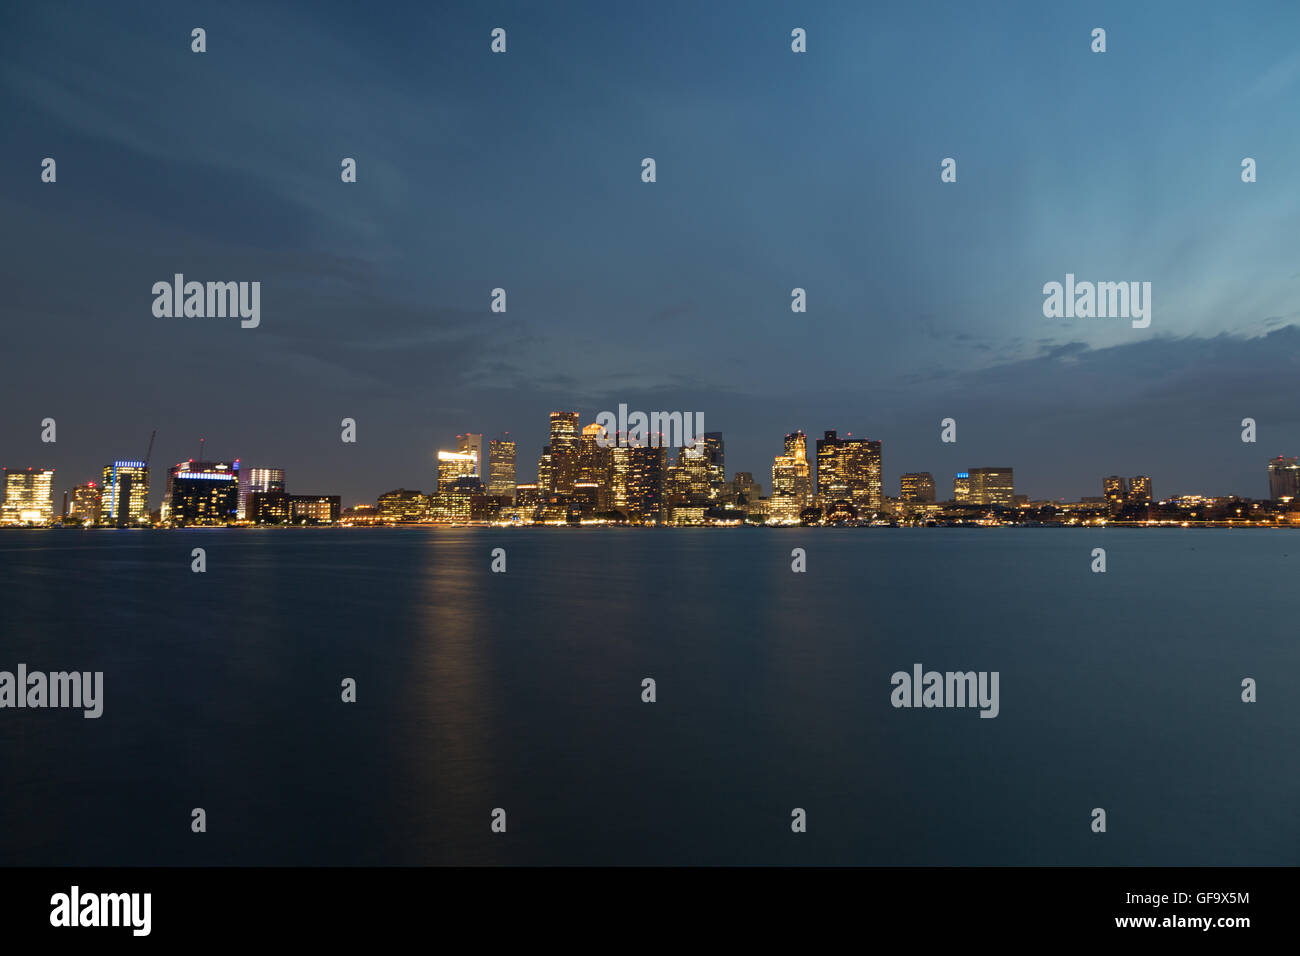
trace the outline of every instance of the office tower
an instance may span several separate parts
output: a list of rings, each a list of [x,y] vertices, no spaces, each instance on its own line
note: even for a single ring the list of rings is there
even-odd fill
[[[595,422],[583,427],[578,446],[575,484],[594,485],[596,489],[596,511],[606,511],[611,507],[612,491],[611,465],[612,461],[611,448],[601,446],[599,439],[603,431],[602,427]]]
[[[69,510],[69,516],[76,519],[86,525],[94,525],[99,523],[102,501],[102,490],[94,481],[75,486],[72,492]]]
[[[1297,458],[1279,456],[1269,461],[1268,469],[1270,498],[1277,501],[1288,502],[1300,496],[1300,465]]]
[[[933,503],[936,499],[936,486],[931,473],[925,472],[921,473],[906,473],[900,476],[900,499],[905,502],[916,503]]]
[[[970,476],[968,472],[956,472],[953,484],[953,501],[959,504],[972,504]]]
[[[539,490],[549,494],[554,493],[556,489],[555,480],[555,463],[551,448],[549,445],[544,446],[539,456],[537,469],[538,475],[537,483]]]
[[[168,472],[163,499],[160,506],[160,520],[165,524],[173,524],[173,509],[175,505],[174,487],[177,476],[182,473],[192,475],[219,475],[233,477],[235,490],[235,506],[232,512],[232,519],[238,514],[238,495],[241,464],[238,459],[229,462],[223,461],[198,461],[191,459],[173,465]],[[197,487],[191,485],[186,493],[192,496]],[[209,485],[207,490],[212,490],[213,486]],[[224,496],[224,489],[220,494]]]
[[[425,519],[429,508],[429,497],[417,490],[397,489],[380,495],[377,501],[377,515],[381,520],[389,522],[417,522]]]
[[[433,520],[447,522],[466,522],[470,520],[472,499],[483,494],[485,489],[478,477],[474,475],[464,475],[453,479],[438,491],[433,497],[431,503],[431,516]]]
[[[816,444],[817,491],[823,505],[828,508],[838,501],[847,501],[860,513],[879,510],[883,503],[883,495],[881,442],[866,439],[838,438],[835,430],[828,430]]]
[[[984,467],[969,470],[970,494],[973,503],[981,505],[995,505],[1007,507],[1014,506],[1014,493],[1013,470],[1009,467]]]
[[[473,456],[475,463],[474,475],[481,478],[485,477],[485,471],[482,450],[482,434],[472,433],[457,435],[458,449],[459,453]]]
[[[435,493],[441,493],[450,489],[452,483],[461,478],[477,478],[478,460],[472,453],[463,453],[439,450],[437,454],[438,468],[435,484]]]
[[[811,505],[812,491],[812,480],[806,456],[806,438],[801,430],[787,435],[785,441],[786,454],[774,458],[772,469],[772,479],[773,489],[769,509],[771,516],[779,521],[797,521],[803,509]]]
[[[733,477],[732,484],[733,494],[737,502],[743,504],[761,497],[762,493],[761,484],[755,482],[751,472],[736,472]]]
[[[52,487],[54,469],[29,469],[5,469],[5,497],[3,507],[0,511],[0,523],[7,525],[45,524],[53,521],[54,511]]]
[[[238,509],[239,465],[238,461],[232,463],[220,462],[193,462],[173,468],[169,473],[168,482],[169,488],[167,522],[175,527],[196,526],[221,526],[236,520]]]
[[[147,524],[149,520],[148,500],[150,479],[148,466],[142,461],[121,460],[104,467],[103,475],[100,524],[112,527],[126,527]]]
[[[640,446],[630,448],[629,471],[626,487],[627,509],[626,514],[631,521],[643,524],[653,524],[665,520],[664,490],[667,454],[667,449],[663,447]]]
[[[542,491],[537,483],[516,483],[515,507],[523,509],[538,507],[542,499]]]
[[[516,442],[509,440],[492,440],[489,444],[489,473],[488,490],[490,495],[509,497],[512,501],[515,495],[516,473]]]
[[[721,496],[722,486],[726,483],[725,460],[725,447],[722,432],[705,432],[703,436],[704,455],[707,461],[709,472],[710,499],[716,499]]]
[[[577,456],[580,445],[579,412],[551,412],[550,417],[550,440],[549,445],[550,463],[549,488],[558,493],[566,493],[571,491],[577,476]]]
[[[1153,501],[1152,488],[1152,481],[1150,476],[1133,476],[1129,482],[1128,501],[1141,503]]]
[[[1126,501],[1129,494],[1127,481],[1125,477],[1112,475],[1103,479],[1103,496],[1112,503]]]
[[[239,476],[239,492],[237,517],[244,521],[247,517],[248,498],[251,493],[262,492],[285,492],[285,473],[283,469],[254,467],[255,468],[241,468]]]
[[[629,505],[629,491],[632,473],[632,464],[631,447],[623,443],[609,447],[610,459],[610,484],[609,505],[611,509],[621,512],[630,518]]]

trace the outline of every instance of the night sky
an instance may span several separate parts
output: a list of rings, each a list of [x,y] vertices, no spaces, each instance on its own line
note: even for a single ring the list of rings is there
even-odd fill
[[[1269,4],[578,3],[408,4],[9,4],[0,15],[0,268],[4,288],[0,465],[56,467],[56,496],[117,458],[141,458],[156,427],[155,471],[199,453],[285,469],[291,493],[341,494],[347,506],[399,487],[432,490],[435,454],[466,430],[519,441],[519,481],[532,480],[551,410],[702,410],[706,429],[725,433],[728,471],[751,470],[766,488],[785,432],[831,430],[884,440],[885,493],[897,495],[900,472],[931,470],[943,498],[957,469],[1013,465],[1018,492],[1038,498],[1099,495],[1104,474],[1152,474],[1157,497],[1190,492],[1267,496],[1266,459],[1300,453],[1300,187],[1300,4]],[[179,272],[196,281],[261,281],[261,327],[242,330],[237,319],[155,318],[151,287]],[[1081,280],[1152,282],[1153,321],[1044,318],[1042,286],[1069,273]],[[341,418],[357,419],[358,444],[339,441]],[[939,442],[942,418],[958,420],[957,444]],[[492,28],[507,29],[508,53],[489,52]],[[492,288],[507,289],[508,313],[489,312]],[[791,313],[791,288],[807,289],[808,313]],[[808,53],[790,52],[792,28],[807,29]],[[340,182],[342,158],[357,159],[358,183]],[[957,159],[958,182],[940,183],[942,158]],[[1240,441],[1242,418],[1258,421],[1258,444]],[[1258,161],[1258,183],[1241,182],[1242,157]],[[57,419],[57,444],[39,441],[44,417]],[[207,53],[190,52],[193,27],[207,29]],[[1090,32],[1105,27],[1108,52],[1092,54]],[[57,159],[57,183],[39,180],[45,156]],[[640,181],[645,156],[656,158],[658,182]]]

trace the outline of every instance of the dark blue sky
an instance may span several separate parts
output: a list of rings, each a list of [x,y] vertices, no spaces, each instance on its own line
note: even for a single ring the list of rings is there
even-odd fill
[[[1300,5],[1278,4],[674,4],[29,4],[0,13],[0,258],[4,287],[0,459],[9,466],[56,466],[60,492],[116,457],[140,457],[155,426],[157,465],[196,455],[201,436],[212,455],[286,468],[291,492],[342,493],[347,505],[399,486],[431,489],[435,450],[466,430],[518,439],[521,481],[533,476],[550,409],[695,409],[727,438],[728,470],[752,470],[765,486],[786,431],[836,429],[882,439],[887,493],[904,470],[932,470],[942,491],[964,467],[1012,464],[1018,490],[1039,498],[1099,494],[1102,475],[1151,473],[1158,496],[1193,491],[1266,495],[1266,458],[1300,453],[1299,316]],[[178,271],[192,279],[261,281],[262,326],[252,331],[229,319],[155,319],[150,288]],[[1145,331],[1121,319],[1044,319],[1042,285],[1069,274],[1095,281],[1151,281],[1154,317]],[[490,289],[507,288],[509,313],[488,312]],[[338,441],[343,416],[358,420],[358,445]],[[939,443],[939,420],[958,420],[958,444]],[[40,443],[40,419],[57,418],[58,444]],[[342,157],[356,157],[359,183],[339,182]],[[789,311],[792,287],[808,289],[808,314]],[[1240,442],[1240,420],[1258,420],[1259,444]],[[957,158],[958,183],[939,182],[940,160]],[[208,53],[190,53],[192,27],[207,29]],[[1109,52],[1090,53],[1090,30],[1105,27]],[[58,183],[39,182],[44,156],[58,160]],[[508,53],[489,52],[489,32],[508,30]],[[657,159],[658,183],[640,182],[642,157]],[[794,26],[808,30],[808,53],[789,51]],[[1240,182],[1244,156],[1258,160],[1258,183]]]

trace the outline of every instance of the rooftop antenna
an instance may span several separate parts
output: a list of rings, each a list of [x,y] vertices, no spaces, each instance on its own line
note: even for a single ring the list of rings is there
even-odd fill
[[[205,438],[200,438],[200,452],[199,456],[197,460],[199,463],[203,462],[203,453]]]

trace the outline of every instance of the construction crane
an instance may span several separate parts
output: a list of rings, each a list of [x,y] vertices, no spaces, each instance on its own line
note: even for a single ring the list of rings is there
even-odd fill
[[[146,455],[144,461],[145,468],[147,469],[150,461],[152,449],[156,435],[156,429],[154,429],[151,435]]]

